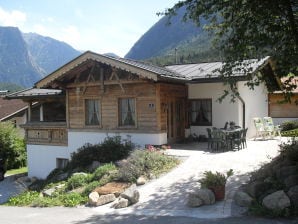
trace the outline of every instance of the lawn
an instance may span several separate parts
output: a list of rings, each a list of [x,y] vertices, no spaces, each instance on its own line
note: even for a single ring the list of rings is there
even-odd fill
[[[12,169],[7,171],[6,174],[7,175],[12,175],[26,173],[28,172],[28,167],[21,167],[23,168],[16,169]]]

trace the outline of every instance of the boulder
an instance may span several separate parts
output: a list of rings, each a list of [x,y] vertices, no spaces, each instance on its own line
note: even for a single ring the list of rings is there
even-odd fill
[[[139,187],[139,185],[144,185],[147,181],[147,179],[143,176],[141,176],[137,179],[136,183]]]
[[[53,196],[51,195],[57,190],[54,188],[49,188],[51,189],[47,189],[43,191],[42,192],[43,196],[49,197]]]
[[[262,204],[265,208],[272,210],[282,210],[290,206],[291,205],[289,197],[287,196],[283,190],[279,190],[281,191],[277,191],[267,196],[263,199]]]
[[[239,191],[235,193],[234,197],[235,203],[239,206],[244,207],[248,207],[252,204],[253,200],[253,198],[245,192],[241,191]]]
[[[298,185],[298,175],[291,175],[287,177],[283,182],[287,190],[288,189],[289,189],[294,186]]]
[[[115,194],[116,197],[120,197],[118,196],[127,189],[130,185],[129,183],[121,182],[112,182],[108,183],[103,186],[95,188],[94,191],[98,193],[99,195],[114,194]]]
[[[297,166],[283,166],[285,167],[281,167],[281,168],[276,170],[275,173],[276,171],[276,176],[278,180],[283,181],[288,177],[292,175],[296,175],[298,171]]]
[[[96,192],[91,192],[89,195],[89,200],[88,201],[89,205],[93,206],[97,206],[97,202],[99,198],[99,194]]]
[[[68,178],[69,174],[67,173],[60,173],[62,174],[58,174],[55,178],[55,180],[60,181],[66,180]]]
[[[298,185],[291,187],[287,193],[288,197],[289,197],[291,202],[294,207],[298,208]]]
[[[118,209],[128,207],[129,203],[128,199],[123,198],[119,198],[119,199],[112,207],[116,209]]]
[[[139,191],[135,188],[137,188],[136,185],[137,184],[133,184],[122,193],[121,192],[121,197],[127,199],[128,199],[129,203],[130,204],[134,204],[138,202],[139,200],[139,196],[140,198]]]
[[[89,174],[82,172],[75,172],[77,173],[73,173],[72,176],[83,175],[83,176],[87,176]]]
[[[251,183],[246,186],[246,191],[250,196],[254,198],[258,198],[264,194],[268,189],[270,189],[272,184],[267,182],[260,181],[256,181]]]
[[[199,189],[194,192],[194,193],[196,196],[196,197],[200,198],[203,202],[204,205],[210,205],[215,203],[215,197],[214,192],[209,189]]]
[[[96,203],[96,206],[100,206],[114,201],[116,200],[116,198],[114,194],[106,194],[108,195],[103,195],[99,196],[99,197]]]
[[[91,165],[89,166],[87,167],[89,168],[87,168],[89,172],[93,172],[102,164],[98,161],[93,161]]]
[[[189,193],[188,198],[187,205],[190,207],[199,207],[203,205],[204,204],[202,199],[197,196],[197,194],[193,193]]]

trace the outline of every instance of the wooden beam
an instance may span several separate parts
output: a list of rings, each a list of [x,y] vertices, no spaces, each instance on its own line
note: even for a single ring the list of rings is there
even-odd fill
[[[100,71],[100,82],[101,90],[101,94],[104,94],[105,91],[104,86],[104,70],[101,66]]]
[[[96,86],[100,86],[102,85],[101,81],[95,81],[97,82],[93,82],[85,83],[87,82],[75,83],[71,83],[67,85],[67,88],[75,88],[79,86],[86,85],[88,87]],[[120,82],[123,84],[135,84],[148,83],[151,81],[141,80],[124,80]],[[116,80],[105,80],[104,83],[105,87],[107,85],[116,85],[120,83]]]
[[[87,79],[84,86],[83,90],[82,94],[83,92],[83,96],[85,93],[87,88],[86,83],[90,83],[89,82],[92,76],[93,81],[95,81],[94,76],[93,78],[93,74],[95,70],[96,65],[94,62],[92,69],[91,67],[91,71],[90,71]]]

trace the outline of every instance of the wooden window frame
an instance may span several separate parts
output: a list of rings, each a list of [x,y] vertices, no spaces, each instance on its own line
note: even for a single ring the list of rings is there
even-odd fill
[[[195,99],[190,99],[189,102],[189,122],[191,126],[212,126],[213,120],[212,113],[213,115],[212,106],[212,98],[197,98]],[[212,121],[208,122],[193,122],[192,119],[193,121],[192,117],[192,113],[196,111],[193,111],[192,108],[192,103],[197,101],[201,101],[200,102],[204,101],[208,101],[210,104],[210,120]]]

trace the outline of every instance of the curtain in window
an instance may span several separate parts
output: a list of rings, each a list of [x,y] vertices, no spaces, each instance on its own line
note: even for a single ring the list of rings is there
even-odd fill
[[[128,99],[121,99],[121,125],[128,126],[130,125],[133,126],[135,125],[135,100],[131,98],[126,98]]]
[[[210,124],[212,119],[212,113],[211,104],[211,100],[194,100],[196,101],[192,101],[191,108],[191,122],[194,124]]]
[[[99,102],[96,100],[87,100],[86,103],[87,115],[86,120],[86,124],[89,125],[99,125],[100,118],[99,115]]]

